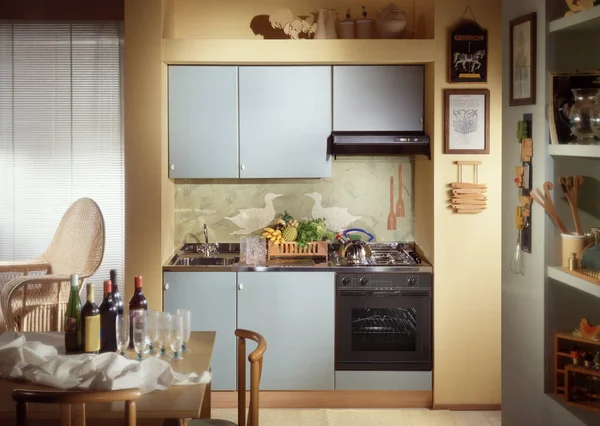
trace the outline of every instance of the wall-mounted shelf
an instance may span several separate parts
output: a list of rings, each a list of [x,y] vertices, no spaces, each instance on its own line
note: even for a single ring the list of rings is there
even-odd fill
[[[596,6],[587,10],[554,20],[549,23],[549,32],[600,32],[600,6]]]
[[[564,271],[562,267],[549,266],[547,271],[548,277],[580,290],[597,297],[600,297],[600,285],[595,284],[583,278],[578,277],[570,274]]]
[[[208,39],[187,39],[165,38],[163,42],[163,61],[168,64],[259,64],[263,63],[276,64],[351,64],[355,63],[368,64],[423,64],[433,62],[435,44],[433,39],[416,39],[330,40],[250,40]]]
[[[572,157],[595,158],[600,158],[600,145],[580,145],[558,144],[550,144],[548,148],[549,154],[552,156],[565,156]],[[597,24],[600,25],[600,22]]]

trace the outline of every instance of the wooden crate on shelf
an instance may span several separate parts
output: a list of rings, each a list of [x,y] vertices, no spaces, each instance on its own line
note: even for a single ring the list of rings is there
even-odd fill
[[[283,258],[302,258],[306,257],[311,258],[324,258],[326,263],[328,258],[328,245],[327,241],[320,241],[316,242],[310,242],[304,247],[300,247],[298,243],[294,242],[285,242],[280,244],[268,243],[268,259]]]
[[[566,398],[566,367],[574,364],[570,353],[576,346],[580,352],[591,352],[594,354],[600,350],[600,341],[596,341],[582,337],[575,336],[571,333],[567,332],[558,332],[555,336],[555,355],[554,394],[559,397]],[[583,360],[580,360],[583,369]]]
[[[600,370],[593,368],[589,368],[579,365],[570,364],[565,367],[565,393],[564,397],[567,403],[582,408],[595,411],[600,411]]]

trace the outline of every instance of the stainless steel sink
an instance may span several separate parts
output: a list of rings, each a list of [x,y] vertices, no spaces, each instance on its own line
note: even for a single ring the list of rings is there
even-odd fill
[[[182,266],[230,266],[234,264],[239,262],[239,256],[219,257],[206,257],[183,255],[175,255],[169,265]]]
[[[232,254],[239,253],[240,249],[239,243],[211,243],[212,246],[216,248],[217,252],[220,254]],[[205,245],[202,243],[188,243],[181,245],[179,252],[192,254],[201,252],[201,248]]]

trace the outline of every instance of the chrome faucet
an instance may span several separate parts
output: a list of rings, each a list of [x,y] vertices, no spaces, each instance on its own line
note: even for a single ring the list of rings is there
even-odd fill
[[[208,235],[208,231],[206,223],[205,223],[203,228],[204,228],[205,243],[204,246],[204,255],[205,257],[209,257],[210,255],[210,249]]]
[[[207,226],[208,225],[204,224],[204,228],[205,244],[207,245],[209,244],[208,235],[208,231]]]

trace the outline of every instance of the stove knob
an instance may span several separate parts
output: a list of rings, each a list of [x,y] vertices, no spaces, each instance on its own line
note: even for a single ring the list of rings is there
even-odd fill
[[[367,282],[369,282],[367,277],[361,277],[359,283],[360,281],[360,285],[365,286],[369,283]]]
[[[350,278],[346,277],[342,277],[341,281],[342,285],[347,286],[348,286],[351,282]]]
[[[407,285],[410,287],[414,287],[418,285],[418,281],[417,277],[411,276],[412,277],[408,277],[407,281]]]

